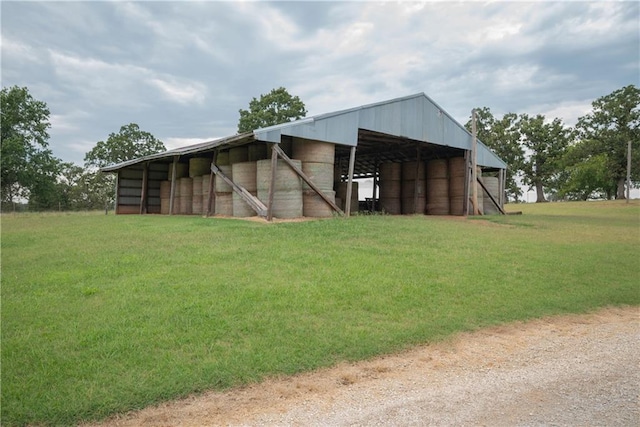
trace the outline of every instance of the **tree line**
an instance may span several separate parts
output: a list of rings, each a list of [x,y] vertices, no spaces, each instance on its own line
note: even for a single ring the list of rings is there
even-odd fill
[[[508,164],[505,187],[509,199],[518,202],[522,196],[522,185],[536,191],[536,202],[551,200],[624,199],[627,168],[627,156],[628,142],[632,144],[631,180],[636,186],[640,181],[640,89],[630,84],[592,102],[592,111],[579,119],[574,127],[565,126],[560,118],[549,119],[542,115],[531,116],[527,114],[506,113],[501,117],[494,116],[488,107],[476,108],[476,125],[478,138],[489,147]],[[471,120],[465,126],[469,131],[472,127]]]
[[[573,128],[564,125],[559,117],[549,120],[542,115],[531,116],[524,114],[507,113],[500,117],[494,116],[488,107],[477,108],[477,137],[508,164],[506,190],[509,199],[518,202],[522,196],[522,184],[536,190],[538,202],[546,201],[548,196],[553,200],[585,200],[589,198],[624,198],[627,141],[633,144],[632,183],[640,183],[640,90],[630,84],[592,102],[592,112],[580,118]],[[22,209],[35,210],[91,210],[111,208],[115,199],[114,176],[100,172],[98,168],[166,150],[162,142],[132,122],[98,143],[85,155],[83,167],[55,157],[49,147],[50,113],[46,103],[33,98],[26,87],[13,86],[1,90],[1,191],[2,211]],[[303,102],[280,87],[250,102],[248,110],[239,110],[238,133],[302,118],[307,112]],[[471,130],[471,119],[465,126]]]

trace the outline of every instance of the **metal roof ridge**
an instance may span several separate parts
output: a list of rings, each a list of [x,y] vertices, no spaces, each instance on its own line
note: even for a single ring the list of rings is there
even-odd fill
[[[337,111],[324,113],[318,115],[312,116],[316,119],[322,119],[339,115],[356,111],[364,110],[365,109],[375,107],[382,105],[389,104],[406,100],[421,97],[429,98],[424,92],[420,92],[415,94],[394,98],[384,101],[380,101],[372,103]]]

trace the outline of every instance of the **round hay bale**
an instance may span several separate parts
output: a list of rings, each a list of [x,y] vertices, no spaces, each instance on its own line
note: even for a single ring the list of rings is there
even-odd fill
[[[392,181],[380,181],[379,186],[379,195],[380,199],[387,198],[396,198],[400,199],[402,190],[402,181],[398,180],[394,180]]]
[[[324,191],[332,191],[334,184],[334,165],[328,163],[306,162],[302,162],[302,170],[318,188]],[[309,190],[311,189],[303,180],[302,185],[303,190]]]
[[[402,198],[401,203],[401,210],[402,214],[408,215],[415,214],[424,214],[426,207],[426,200],[424,197],[420,197],[416,200],[413,196],[409,197]]]
[[[424,180],[426,171],[425,163],[421,162],[412,161],[408,162],[402,162],[402,180],[406,181],[417,180]],[[417,170],[417,177],[416,174],[416,168]]]
[[[257,189],[257,162],[244,162],[240,163],[232,163],[231,168],[231,173],[233,182],[243,187],[250,192],[255,192]]]
[[[180,196],[178,197],[179,201],[179,214],[192,214],[193,185],[193,179],[188,177],[184,177],[179,179],[179,189]]]
[[[192,214],[202,214],[203,208],[203,188],[202,183],[203,181],[202,176],[192,177],[193,183],[192,206]]]
[[[189,159],[189,177],[193,178],[201,176],[206,173],[210,170],[211,160],[210,158],[198,157],[193,158]]]
[[[233,200],[232,193],[216,193],[215,208],[214,215],[233,216]]]
[[[160,213],[165,215],[169,214],[170,199],[171,181],[160,181]]]
[[[275,190],[273,197],[273,204],[272,213],[275,218],[298,218],[303,216],[303,199],[301,190]],[[258,189],[258,198],[267,205],[269,189]]]
[[[426,203],[426,182],[423,180],[413,181],[415,180],[408,180],[406,181],[402,181],[402,199],[401,210],[403,214],[424,214]],[[417,200],[415,193],[417,189]]]
[[[403,163],[382,163],[379,167],[379,205],[381,210],[386,213],[394,215],[398,215],[402,213],[402,175]],[[413,174],[415,177],[415,169]]]
[[[383,212],[393,215],[400,215],[402,212],[402,203],[400,198],[393,198],[382,198],[379,200],[380,208]]]
[[[241,163],[232,163],[232,180],[238,185],[243,187],[254,196],[257,195],[257,189],[256,178],[257,166],[256,162],[243,162]],[[235,192],[232,194],[233,204],[233,217],[246,217],[255,216],[256,212]]]
[[[220,192],[221,193],[230,193],[233,191],[231,186],[224,181],[220,176],[216,176],[215,181],[215,189],[216,193]],[[229,178],[233,180],[233,171],[232,165],[222,165],[218,167],[223,174]]]
[[[168,181],[161,181],[160,184],[160,198],[164,198],[168,199],[170,197],[171,185],[171,181],[166,180]]]
[[[437,178],[427,179],[426,204],[426,212],[430,215],[448,215],[450,211],[449,186],[449,180],[446,178]]]
[[[245,144],[245,146],[236,147],[229,149],[229,164],[232,164],[246,162],[248,161],[248,148]]]
[[[302,191],[302,180],[292,168],[282,159],[278,159],[274,187],[275,192],[282,191]],[[256,190],[269,190],[271,178],[271,159],[257,161],[256,174]],[[299,168],[302,168],[302,163],[298,160],[292,160],[295,165]]]
[[[464,157],[453,157],[448,160],[448,168],[450,177],[463,177],[464,179],[465,173],[466,162]]]
[[[303,216],[320,218],[333,216],[334,209],[328,204],[313,190],[303,191]],[[329,197],[329,199],[335,203],[335,191],[323,191],[324,194]]]
[[[275,217],[282,218],[294,218],[301,217],[303,213],[302,182],[301,178],[295,172],[284,160],[278,159],[274,187],[272,213]],[[267,206],[271,182],[271,159],[266,160],[261,160],[257,162],[257,194],[259,199]],[[302,165],[299,160],[293,160],[293,163],[300,169]]]
[[[451,197],[450,198],[450,214],[453,215],[460,216],[464,215],[464,196],[453,196]]]
[[[293,158],[305,162],[325,163],[334,164],[335,156],[335,145],[331,143],[319,141],[296,138],[293,141]]]
[[[428,179],[448,178],[448,159],[435,159],[427,162],[426,174]]]
[[[379,174],[380,182],[391,181],[400,181],[402,178],[402,173],[403,163],[382,163],[379,167]],[[415,170],[414,173],[415,176]]]

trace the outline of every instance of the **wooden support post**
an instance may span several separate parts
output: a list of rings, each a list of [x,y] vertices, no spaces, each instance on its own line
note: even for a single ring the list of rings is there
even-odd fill
[[[414,186],[414,206],[413,213],[415,214],[419,213],[417,212],[419,193],[419,188],[418,183],[419,179],[420,161],[420,147],[419,142],[416,146],[416,166]],[[422,211],[421,214],[425,214]]]
[[[208,190],[208,199],[207,197],[208,202],[205,211],[207,217],[211,216],[212,212],[215,208],[215,183],[216,175],[211,171],[210,176]],[[216,164],[217,158],[218,150],[215,150],[213,155],[212,164]]]
[[[469,215],[469,210],[470,188],[470,150],[465,150],[464,155],[465,163],[464,188],[463,209],[463,213],[465,217]]]
[[[143,167],[142,188],[141,188],[140,211],[141,215],[147,213],[147,202],[148,172],[149,162],[144,162]]]
[[[275,184],[277,172],[277,168],[278,152],[275,148],[277,144],[273,144],[272,150],[271,163],[271,174],[269,188],[267,210],[267,221],[272,221],[273,217],[273,205],[275,189]]]
[[[626,203],[629,203],[630,196],[631,178],[631,153],[632,147],[631,140],[630,138],[628,142],[627,153],[627,174],[626,179],[627,183],[626,190]]]
[[[118,214],[119,200],[119,195],[120,175],[120,171],[118,171],[116,175],[115,192],[115,203],[114,210],[115,214]],[[15,210],[15,205],[14,207],[14,212]]]
[[[499,187],[500,191],[499,196],[499,200],[498,200],[501,206],[504,207],[506,196],[506,170],[504,169],[500,169],[499,172]]]
[[[471,170],[472,177],[471,182],[475,184],[472,185],[472,196],[473,214],[478,215],[479,213],[477,187],[476,183],[477,179],[477,134],[476,115],[476,111],[474,108],[472,111],[472,148],[471,152],[472,162],[472,172]]]
[[[180,156],[174,156],[172,167],[172,176],[171,183],[170,198],[169,215],[173,215],[174,214],[175,198],[176,182],[177,168],[177,164],[179,157]]]
[[[352,188],[353,178],[355,163],[355,158],[356,146],[351,147],[350,155],[348,175],[347,187],[345,207],[345,213],[346,217],[349,217],[351,212],[351,206]]]
[[[373,175],[373,180],[372,199],[371,208],[372,212],[376,212],[376,208],[377,188],[378,183],[379,161],[376,157]]]

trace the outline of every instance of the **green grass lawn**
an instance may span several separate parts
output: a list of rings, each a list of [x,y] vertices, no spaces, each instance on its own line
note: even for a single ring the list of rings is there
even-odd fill
[[[1,316],[2,424],[8,426],[29,424],[68,425],[208,389],[221,389],[257,381],[267,376],[293,373],[390,352],[484,326],[554,314],[584,312],[608,305],[640,305],[640,201],[510,205],[507,210],[523,210],[523,215],[472,219],[419,216],[403,217],[371,216],[293,223],[265,224],[242,220],[155,216],[122,216],[91,214],[31,214],[2,216],[2,263]]]

